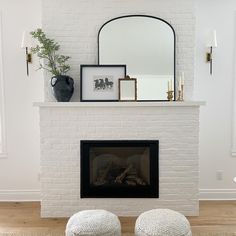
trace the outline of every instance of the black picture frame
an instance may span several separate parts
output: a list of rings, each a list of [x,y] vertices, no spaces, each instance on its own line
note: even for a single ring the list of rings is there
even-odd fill
[[[117,102],[119,98],[118,83],[119,79],[121,78],[125,78],[126,76],[126,65],[117,65],[119,64],[111,65],[100,65],[82,64],[84,65],[80,65],[80,101],[83,102]],[[90,96],[86,94],[85,88],[86,84],[84,83],[88,83],[88,79],[87,82],[85,76],[85,71],[89,72],[89,68],[92,72],[93,71],[97,69],[101,73],[93,76],[107,76],[106,72],[110,70],[112,73],[112,68],[114,68],[114,73],[116,68],[116,72],[115,76],[114,81],[107,83],[112,83],[113,89],[114,89],[114,93],[110,92],[111,98],[112,99],[106,98],[110,96],[109,95],[108,93],[104,92],[104,98],[100,98],[102,97],[101,92],[98,97],[97,99],[95,95],[91,96],[91,100],[89,97]],[[89,76],[89,82],[92,87],[92,80],[94,80],[94,77]],[[118,69],[120,69],[120,73],[119,74]],[[105,79],[109,80],[109,78],[105,78]],[[96,87],[94,87],[94,92],[95,90]],[[99,90],[100,89],[96,89],[98,92]],[[100,79],[95,79],[98,80],[102,80]]]

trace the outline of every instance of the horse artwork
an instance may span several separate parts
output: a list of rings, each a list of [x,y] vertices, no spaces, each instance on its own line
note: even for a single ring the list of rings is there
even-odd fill
[[[95,76],[94,79],[94,91],[112,91],[114,86],[113,77],[111,76]]]

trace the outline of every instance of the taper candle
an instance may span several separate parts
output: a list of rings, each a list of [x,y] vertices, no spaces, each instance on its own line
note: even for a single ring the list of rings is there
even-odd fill
[[[181,87],[182,81],[181,76],[179,76],[178,85],[178,90],[181,91]]]
[[[181,74],[182,79],[181,80],[181,85],[184,85],[185,75],[183,71]]]

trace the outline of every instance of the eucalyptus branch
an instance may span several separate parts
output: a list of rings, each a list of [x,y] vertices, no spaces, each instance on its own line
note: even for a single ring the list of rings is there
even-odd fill
[[[30,33],[35,40],[36,38],[39,44],[36,46],[31,48],[32,53],[37,55],[37,57],[45,63],[40,63],[39,69],[43,69],[48,71],[54,75],[64,75],[70,70],[70,66],[67,63],[70,57],[68,56],[60,55],[58,52],[60,48],[60,45],[52,39],[47,38],[46,34],[41,30],[43,29],[38,29]]]

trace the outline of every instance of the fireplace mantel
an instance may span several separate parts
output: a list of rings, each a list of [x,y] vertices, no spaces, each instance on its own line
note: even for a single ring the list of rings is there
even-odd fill
[[[175,101],[173,102],[35,102],[33,105],[37,107],[60,107],[64,108],[68,107],[191,107],[205,105],[205,102],[201,101],[189,101],[179,102]]]

